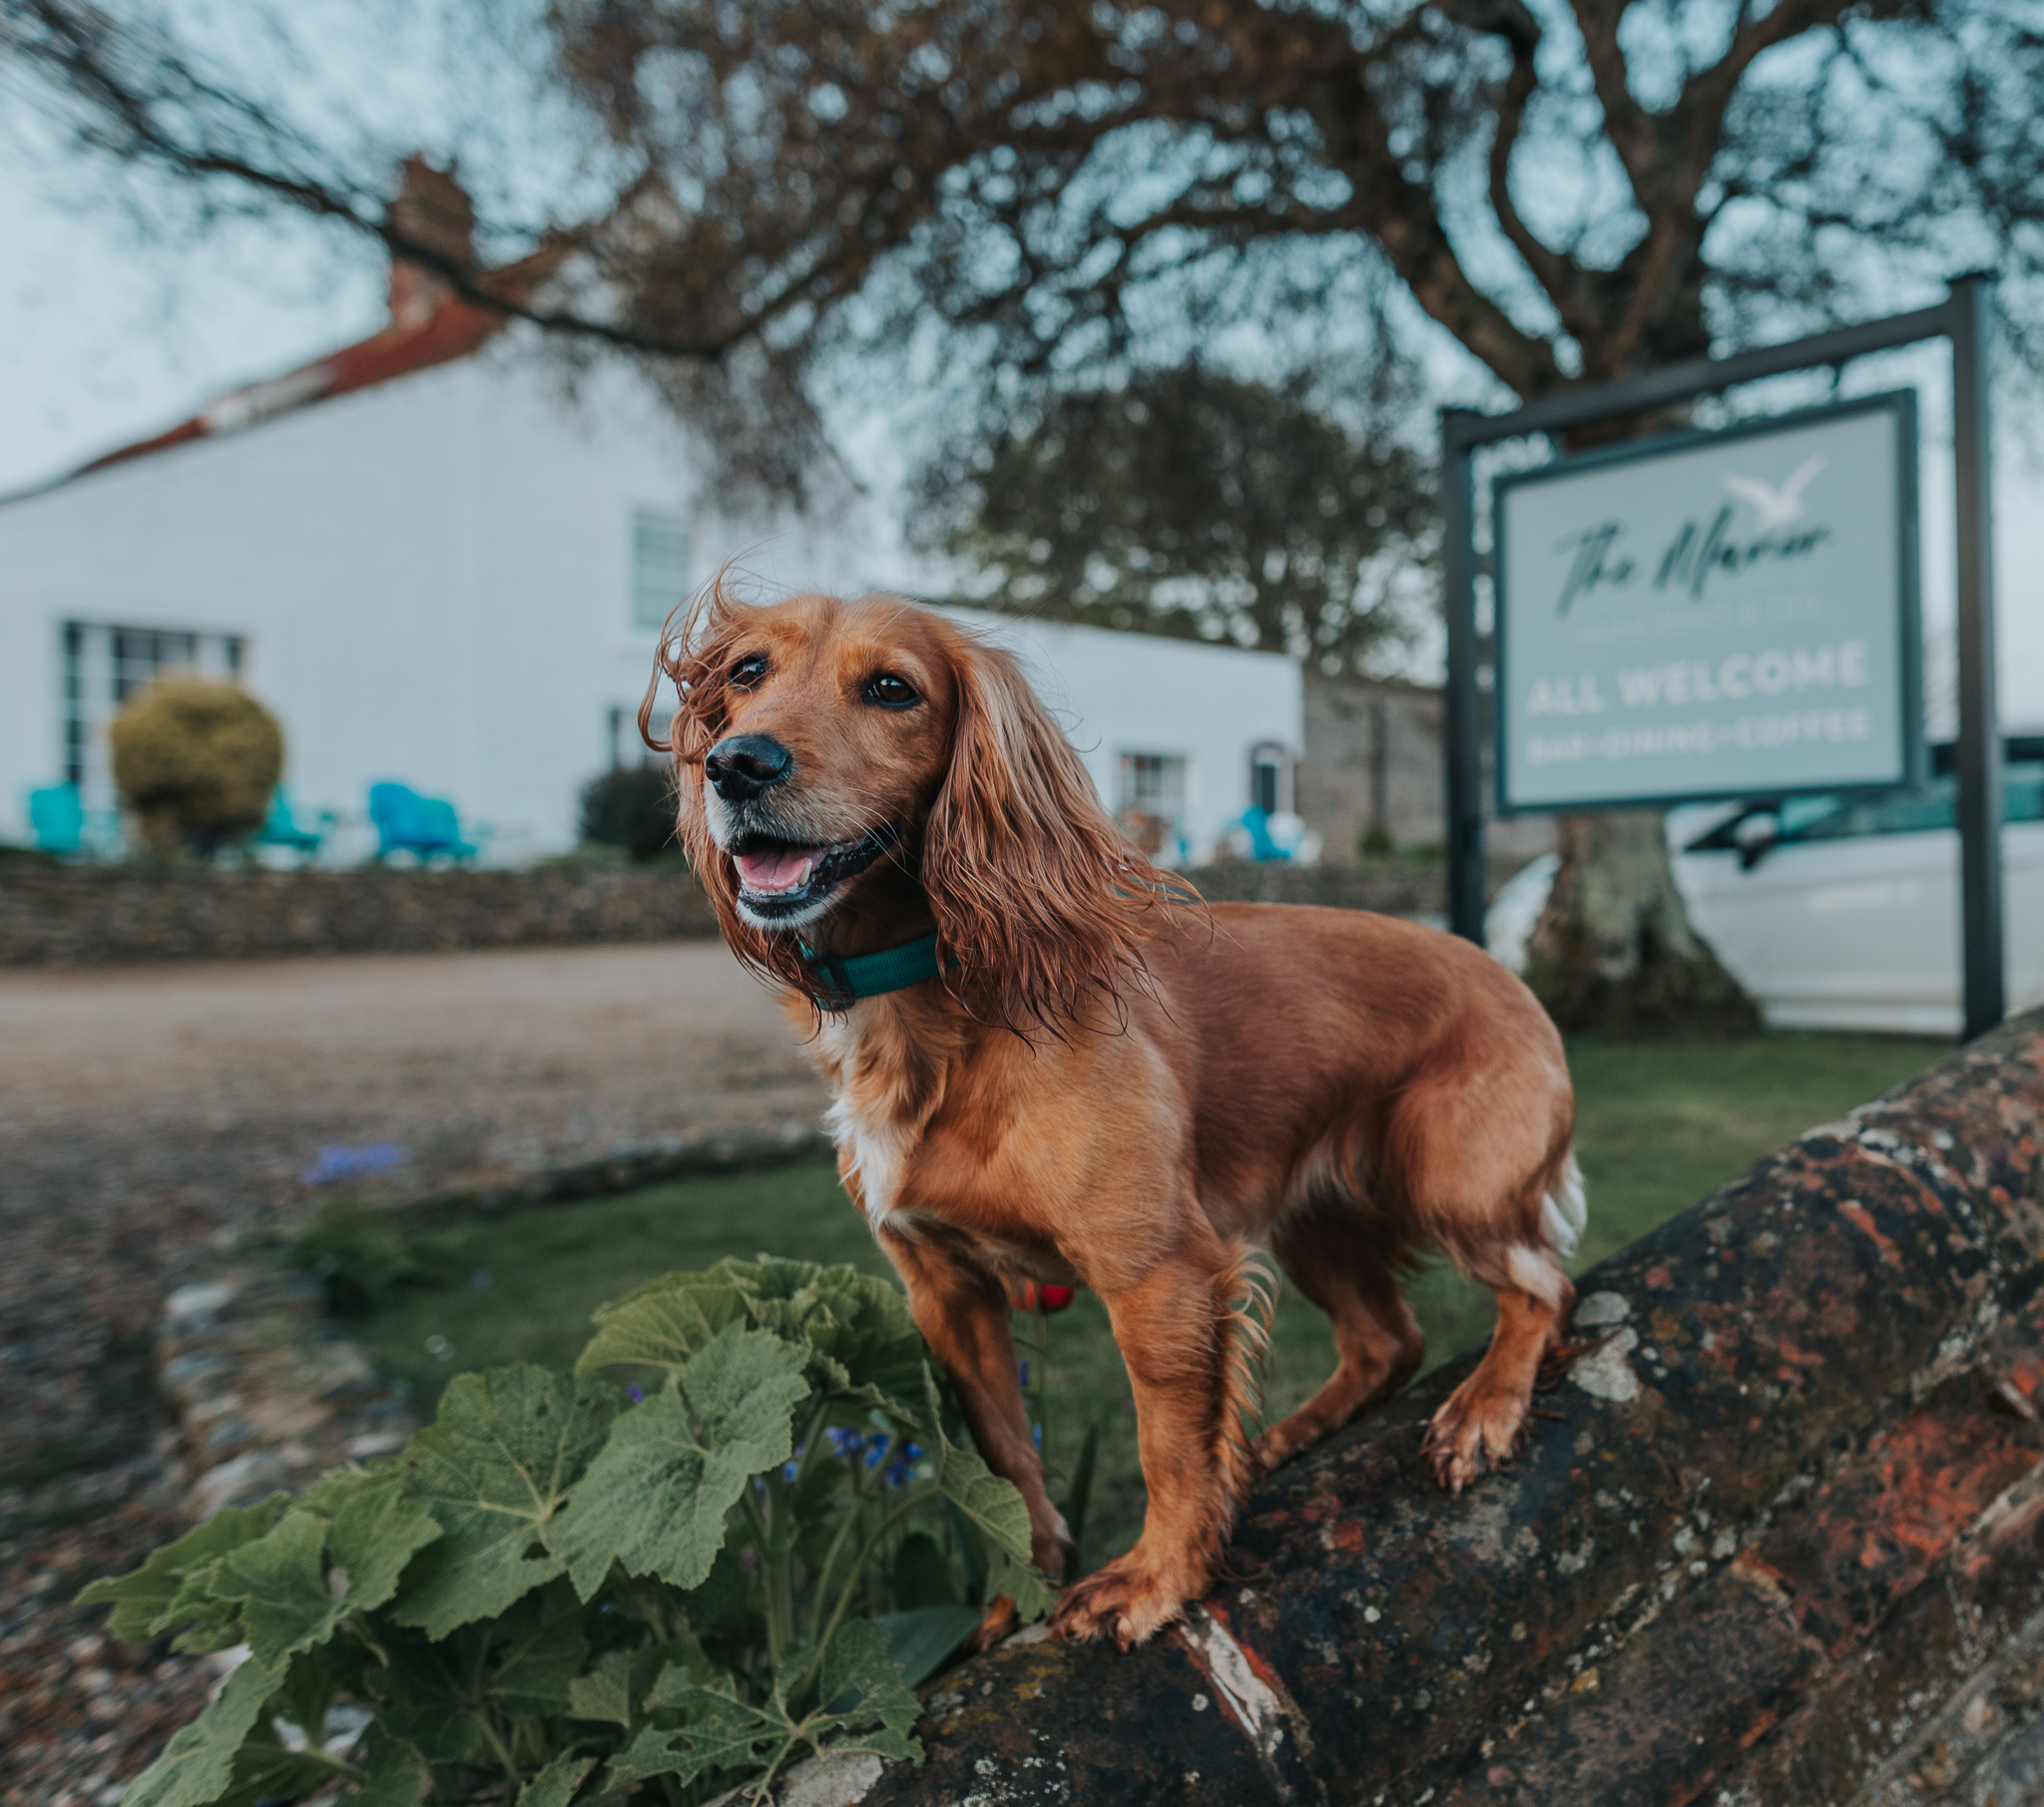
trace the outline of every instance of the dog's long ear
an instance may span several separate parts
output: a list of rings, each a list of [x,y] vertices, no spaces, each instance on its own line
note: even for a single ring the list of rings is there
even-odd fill
[[[1126,841],[1101,806],[1086,769],[1009,655],[960,634],[952,645],[958,711],[949,768],[926,824],[922,866],[923,885],[937,921],[941,956],[957,960],[947,982],[968,1005],[988,1001],[999,1021],[1023,1034],[1036,1024],[1060,1035],[1065,1021],[1120,1011],[1121,989],[1143,979],[1141,944],[1156,933],[1159,912],[1172,901],[1198,902],[1190,884],[1156,868]]]

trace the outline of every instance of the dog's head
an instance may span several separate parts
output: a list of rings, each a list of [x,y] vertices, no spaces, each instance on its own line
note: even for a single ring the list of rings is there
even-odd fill
[[[1101,807],[1083,765],[1010,657],[935,614],[886,598],[800,597],[771,606],[750,606],[714,583],[664,641],[660,662],[681,696],[670,739],[679,790],[678,832],[740,958],[816,999],[823,995],[798,946],[886,945],[891,923],[933,916],[953,994],[1010,1026],[1055,1025],[1140,970],[1140,945],[1159,899],[1191,892],[1128,845]]]

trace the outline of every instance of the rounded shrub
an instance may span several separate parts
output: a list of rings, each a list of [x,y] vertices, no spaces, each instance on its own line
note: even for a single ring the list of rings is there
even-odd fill
[[[110,726],[114,781],[150,849],[165,855],[186,848],[208,853],[240,839],[261,826],[283,766],[284,744],[281,728],[269,711],[237,684],[188,677],[157,678],[128,703]]]
[[[581,798],[581,835],[584,842],[621,848],[637,863],[651,860],[675,843],[676,803],[671,774],[665,765],[621,765],[593,779],[584,787]]]

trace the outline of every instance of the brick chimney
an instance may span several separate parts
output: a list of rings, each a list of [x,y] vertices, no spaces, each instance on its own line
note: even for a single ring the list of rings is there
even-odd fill
[[[390,222],[409,236],[461,263],[473,264],[474,206],[455,176],[453,165],[443,172],[416,153],[403,162],[400,194],[389,210]],[[393,255],[389,274],[388,299],[391,327],[406,330],[422,325],[452,290],[442,276],[408,259]]]

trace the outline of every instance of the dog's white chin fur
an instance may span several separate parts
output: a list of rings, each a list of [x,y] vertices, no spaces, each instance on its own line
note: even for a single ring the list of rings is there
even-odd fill
[[[737,897],[737,909],[742,920],[752,927],[766,932],[793,930],[814,922],[828,913],[838,900],[839,892],[833,891],[793,912],[770,915],[761,914],[752,908],[745,893],[740,891]]]

